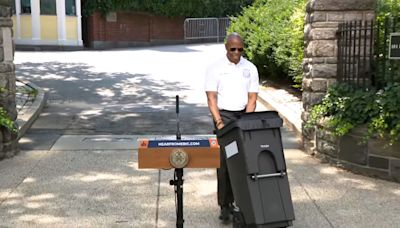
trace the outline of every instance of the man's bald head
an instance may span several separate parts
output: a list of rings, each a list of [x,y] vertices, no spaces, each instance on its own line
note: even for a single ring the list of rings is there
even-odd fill
[[[225,46],[227,53],[227,57],[231,63],[237,64],[240,60],[244,46],[243,40],[242,40],[241,36],[237,33],[232,33],[227,36]]]
[[[226,44],[232,42],[233,40],[237,40],[241,42],[242,43],[243,43],[243,39],[241,37],[238,33],[234,32],[234,33],[229,34],[226,39]]]

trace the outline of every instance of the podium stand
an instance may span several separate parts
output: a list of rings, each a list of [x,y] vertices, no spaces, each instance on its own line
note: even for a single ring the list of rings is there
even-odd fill
[[[198,136],[194,138],[192,135],[191,139],[183,139],[179,140],[163,139],[139,139],[138,162],[139,169],[168,169],[175,168],[174,179],[170,181],[170,185],[174,185],[178,201],[177,216],[177,228],[182,228],[184,223],[183,216],[183,168],[219,168],[220,163],[219,150],[219,146],[216,138],[214,137],[207,138]]]
[[[174,179],[170,181],[170,185],[175,185],[175,193],[177,196],[177,217],[176,228],[183,228],[184,219],[183,218],[183,168],[219,168],[220,164],[220,155],[218,142],[215,136],[210,137],[202,136],[187,136],[181,137],[179,129],[179,98],[177,95],[176,100],[177,128],[176,137],[172,136],[167,136],[150,139],[139,139],[138,142],[139,146],[138,151],[138,163],[139,169],[168,169],[175,168]]]

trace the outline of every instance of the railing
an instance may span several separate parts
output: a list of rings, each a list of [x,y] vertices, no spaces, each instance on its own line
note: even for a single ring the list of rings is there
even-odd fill
[[[338,60],[337,77],[338,81],[347,83],[357,87],[366,88],[372,87],[381,88],[392,82],[400,82],[400,60],[392,59],[388,59],[389,47],[389,38],[391,33],[400,32],[400,27],[399,18],[387,18],[382,22],[366,21],[357,21],[345,22],[339,25],[338,36]]]
[[[351,22],[346,22],[339,25],[338,35],[338,62],[337,77],[338,81],[347,83],[359,87],[369,87],[374,86],[374,74],[373,70],[374,58],[373,54],[374,52],[374,40],[373,33],[374,21],[353,21]]]
[[[229,18],[187,18],[184,22],[184,36],[185,40],[214,39],[218,42],[222,40],[226,35],[226,31],[230,24]]]

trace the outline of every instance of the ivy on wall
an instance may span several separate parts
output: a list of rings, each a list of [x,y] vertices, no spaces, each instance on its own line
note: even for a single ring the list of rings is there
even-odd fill
[[[104,15],[112,11],[137,11],[153,13],[157,15],[170,16],[195,17],[223,17],[238,14],[242,9],[244,7],[252,3],[254,0],[85,0],[83,7],[83,14],[87,16],[91,15],[93,12],[98,11]]]

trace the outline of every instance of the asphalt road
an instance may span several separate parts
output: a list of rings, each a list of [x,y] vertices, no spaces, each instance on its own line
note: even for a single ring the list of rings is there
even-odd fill
[[[176,129],[175,96],[180,95],[180,125],[182,134],[212,134],[212,125],[203,88],[203,80],[206,67],[210,62],[224,55],[223,45],[217,44],[169,46],[138,49],[127,49],[104,51],[54,52],[16,52],[15,56],[16,72],[17,77],[30,81],[47,91],[48,95],[48,100],[43,112],[26,135],[34,143],[22,144],[22,149],[49,149],[61,135],[97,134],[174,134]]]

